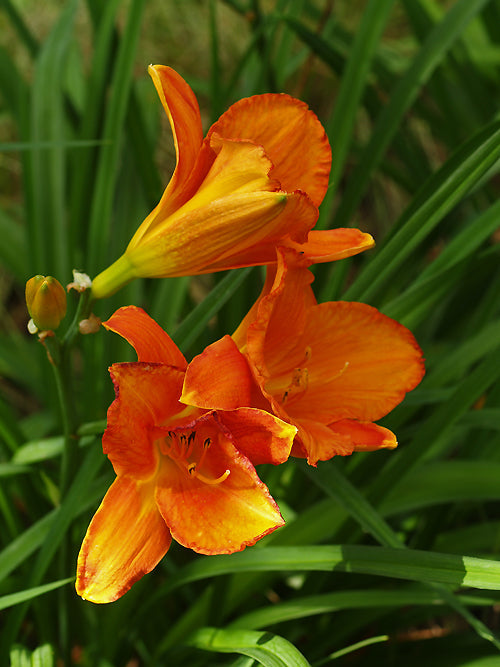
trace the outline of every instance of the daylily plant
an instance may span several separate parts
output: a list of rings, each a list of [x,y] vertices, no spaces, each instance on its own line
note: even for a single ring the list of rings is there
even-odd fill
[[[194,373],[172,340],[142,309],[131,306],[119,309],[103,326],[123,337],[137,350],[138,362],[114,364],[110,370],[117,397],[109,408],[107,427],[103,437],[103,447],[117,475],[90,524],[79,554],[76,589],[83,598],[98,603],[110,602],[120,597],[142,576],[153,569],[169,549],[172,538],[184,546],[202,554],[236,553],[284,524],[276,503],[254,469],[256,463],[281,463],[288,459],[296,431],[295,427],[262,410],[249,407],[252,378],[247,362],[228,335],[215,343],[196,359]],[[189,405],[183,393],[184,379],[189,372],[191,392],[196,393],[198,382],[208,383],[208,392],[219,409],[205,410]],[[214,364],[221,370],[215,377],[213,372]]]
[[[108,296],[136,277],[154,278],[201,274],[245,266],[269,264],[275,261],[275,245],[296,247],[316,261],[330,261],[359,253],[373,245],[373,237],[356,229],[344,229],[310,232],[318,217],[318,208],[327,190],[331,161],[331,152],[325,132],[317,117],[304,103],[285,94],[264,94],[243,99],[231,106],[212,126],[204,139],[199,108],[194,93],[182,77],[169,67],[157,65],[148,68],[172,128],[177,161],[173,175],[159,203],[138,228],[122,256],[93,280],[92,291],[94,299]]]
[[[308,260],[291,249],[278,249],[278,264],[268,269],[268,276],[261,295],[233,336],[239,348],[247,357],[264,400],[254,403],[297,427],[298,431],[292,452],[294,456],[305,457],[311,465],[338,455],[398,446],[395,435],[386,428],[373,423],[388,414],[422,379],[424,372],[422,353],[410,331],[369,305],[342,301],[318,304],[311,288],[313,277],[308,268]]]

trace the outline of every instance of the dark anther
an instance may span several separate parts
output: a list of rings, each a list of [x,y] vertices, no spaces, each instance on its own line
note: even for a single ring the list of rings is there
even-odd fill
[[[209,447],[211,443],[211,439],[210,438],[206,438],[203,444],[204,447],[207,448]]]

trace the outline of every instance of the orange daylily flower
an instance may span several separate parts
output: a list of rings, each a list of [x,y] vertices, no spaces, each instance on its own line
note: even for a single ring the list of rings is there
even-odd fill
[[[95,278],[91,289],[95,299],[108,296],[137,276],[154,278],[201,274],[245,266],[268,264],[275,261],[276,244],[295,246],[310,242],[317,261],[329,261],[361,252],[374,244],[372,237],[355,229],[334,230],[321,234],[321,243],[307,238],[318,217],[318,208],[327,189],[331,162],[331,153],[327,137],[317,117],[304,103],[285,94],[264,94],[243,99],[230,107],[211,128],[204,140],[199,109],[194,93],[185,81],[170,67],[156,65],[148,68],[172,128],[177,160],[173,175],[158,205],[138,228],[122,257]],[[309,253],[307,244],[301,251]]]
[[[263,411],[248,407],[252,380],[247,362],[228,335],[215,343],[196,359],[193,373],[169,336],[141,309],[131,306],[119,310],[103,325],[129,341],[137,352],[139,362],[114,364],[110,370],[117,396],[109,409],[107,427],[103,437],[103,448],[113,465],[117,477],[107,492],[88,529],[78,557],[76,590],[83,598],[98,603],[110,602],[120,597],[142,576],[153,569],[169,549],[172,539],[201,554],[234,553],[252,544],[284,523],[276,503],[255,471],[254,463],[282,463],[288,458],[296,431],[294,427]],[[182,391],[187,372],[191,378],[191,391],[196,393],[197,378],[209,384],[210,395],[219,408],[206,411],[186,404]],[[214,379],[212,363],[220,363],[221,372]]]
[[[390,430],[373,423],[390,412],[422,379],[424,372],[422,353],[411,332],[376,309],[363,303],[333,302],[318,304],[311,288],[312,276],[305,261],[291,249],[278,249],[278,265],[268,271],[268,277],[261,296],[233,336],[240,350],[246,354],[263,397],[274,414],[297,427],[298,431],[292,451],[293,455],[306,457],[311,465],[334,456],[397,446],[396,438]]]

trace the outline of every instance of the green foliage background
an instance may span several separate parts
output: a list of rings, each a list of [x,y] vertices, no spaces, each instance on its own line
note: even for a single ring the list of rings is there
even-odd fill
[[[488,667],[499,664],[500,536],[500,115],[500,0],[272,0],[167,0],[73,0],[39,3],[32,0],[2,0],[0,7],[0,531],[0,664],[53,666],[56,662],[101,667],[231,665],[235,667],[369,664]],[[172,170],[174,155],[169,127],[145,70],[150,62],[172,65],[187,79],[198,95],[206,129],[229,104],[243,96],[272,91],[285,91],[310,103],[327,129],[333,149],[332,181],[318,221],[320,227],[356,226],[375,235],[377,248],[353,259],[316,268],[315,290],[320,300],[344,299],[368,302],[412,329],[425,352],[426,379],[383,423],[398,434],[399,450],[355,455],[308,468],[301,460],[259,470],[281,508],[288,524],[251,549],[232,556],[200,557],[174,544],[161,564],[118,602],[102,607],[78,599],[73,587],[76,554],[90,519],[114,475],[99,446],[107,407],[114,397],[106,366],[134,358],[125,344],[106,332],[84,338],[75,353],[78,464],[66,494],[59,475],[63,438],[54,380],[41,344],[27,334],[23,292],[26,279],[39,272],[69,283],[73,267],[94,275],[119,256],[135,228],[157,202]],[[140,304],[163,325],[189,357],[236,326],[260,290],[262,270],[248,269],[190,280],[136,281],[95,309],[105,319],[120,305]]]

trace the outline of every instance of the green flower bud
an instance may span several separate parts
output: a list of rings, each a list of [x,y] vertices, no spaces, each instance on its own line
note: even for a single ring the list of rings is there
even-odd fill
[[[64,289],[60,283],[54,278],[49,276],[36,275],[27,281],[25,293],[28,311],[32,319],[35,326],[40,330],[53,330],[57,329],[66,313],[66,294]]]

